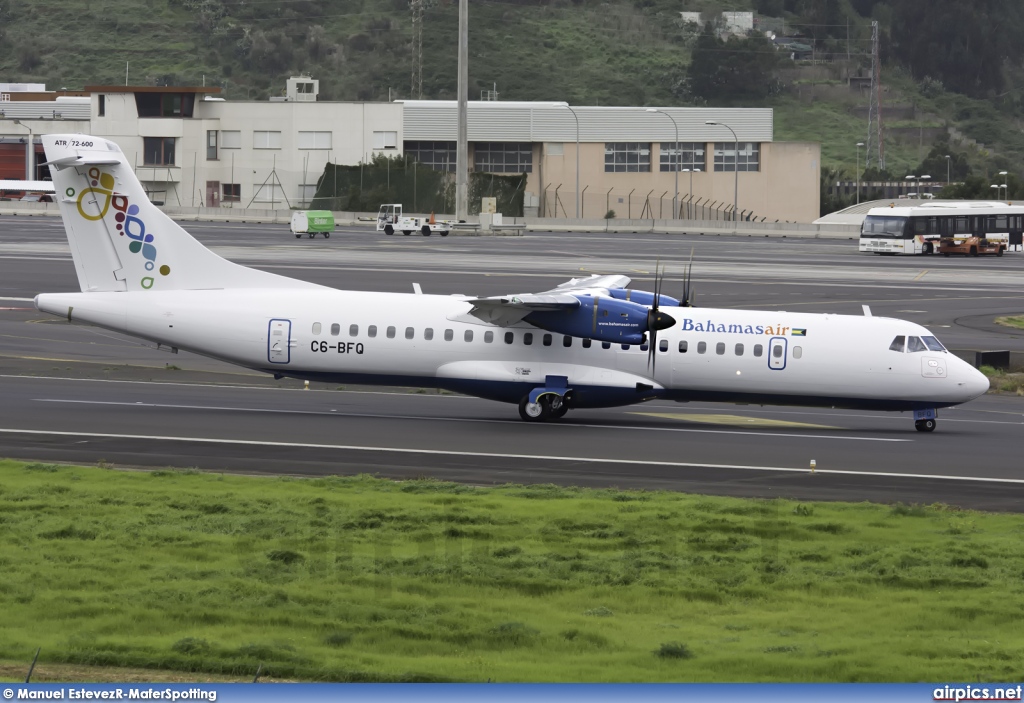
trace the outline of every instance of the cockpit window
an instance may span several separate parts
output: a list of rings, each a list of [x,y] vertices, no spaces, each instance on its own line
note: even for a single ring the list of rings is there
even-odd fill
[[[917,352],[922,352],[927,350],[927,348],[920,338],[915,336],[908,337],[908,346],[907,351],[912,353]]]
[[[942,344],[938,341],[936,337],[932,336],[922,336],[921,339],[930,351],[946,351]]]
[[[905,348],[905,336],[901,335],[895,337],[889,348],[890,350],[902,353]]]

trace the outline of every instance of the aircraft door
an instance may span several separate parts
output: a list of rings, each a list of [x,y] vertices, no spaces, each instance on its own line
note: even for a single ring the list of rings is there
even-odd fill
[[[788,343],[786,337],[771,337],[768,347],[769,349],[768,360],[770,369],[777,370],[782,370],[786,368],[786,364],[788,347]]]
[[[291,324],[291,320],[277,319],[272,319],[269,324],[268,335],[268,359],[270,363],[281,364],[288,364],[290,361],[290,350],[291,342],[290,338]]]

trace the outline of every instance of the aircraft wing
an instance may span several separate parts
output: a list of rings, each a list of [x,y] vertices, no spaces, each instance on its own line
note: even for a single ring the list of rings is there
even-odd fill
[[[468,298],[464,300],[473,306],[469,314],[483,321],[502,326],[508,326],[517,323],[532,312],[543,311],[568,310],[578,308],[581,304],[577,296],[584,295],[608,295],[608,291],[613,288],[623,288],[630,283],[629,277],[618,275],[595,275],[581,279],[572,279],[549,291],[480,298]]]
[[[580,302],[574,295],[550,293],[526,294],[480,298],[468,298],[464,301],[473,305],[469,314],[483,321],[502,326],[507,326],[517,323],[532,312],[574,309],[580,307]]]

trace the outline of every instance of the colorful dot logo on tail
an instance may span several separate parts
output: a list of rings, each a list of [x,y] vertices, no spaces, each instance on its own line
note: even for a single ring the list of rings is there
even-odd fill
[[[98,221],[105,217],[110,207],[115,181],[113,177],[109,174],[101,172],[98,168],[92,167],[88,173],[90,187],[83,189],[79,194],[77,202],[77,209],[82,217],[91,221]],[[94,197],[87,199],[91,193]]]

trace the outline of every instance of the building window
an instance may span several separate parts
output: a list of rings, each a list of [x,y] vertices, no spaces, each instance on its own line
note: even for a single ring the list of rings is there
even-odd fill
[[[222,183],[222,196],[221,201],[222,203],[229,202],[240,202],[240,184],[234,184]]]
[[[218,160],[218,132],[215,130],[207,130],[207,152],[206,156],[207,160]]]
[[[373,131],[373,149],[379,150],[386,149],[397,149],[397,131]]]
[[[144,137],[144,157],[143,164],[149,166],[173,166],[175,163],[175,137]]]
[[[151,117],[177,117],[192,118],[195,99],[195,93],[163,93],[146,92],[134,94],[138,116],[142,118]]]
[[[679,142],[677,151],[675,142],[662,142],[659,149],[660,171],[665,172],[681,171],[685,169],[692,171],[697,170],[702,171],[706,170],[705,159],[705,143],[693,142]]]
[[[101,94],[98,97],[98,116],[102,117],[105,116],[105,95]]]
[[[714,171],[719,172],[732,172],[738,169],[740,172],[751,171],[755,172],[759,171],[759,162],[760,144],[755,142],[739,142],[738,157],[736,150],[736,144],[731,142],[715,143],[714,150]]]
[[[650,143],[632,142],[623,142],[619,143],[605,143],[605,172],[650,172]]]
[[[494,173],[532,173],[532,143],[476,142],[474,146],[474,169],[479,172]]]
[[[281,149],[281,131],[253,131],[253,149]]]
[[[283,187],[277,184],[261,183],[256,183],[252,186],[255,193],[254,201],[264,203],[286,203]]]
[[[332,132],[328,131],[299,131],[297,148],[301,150],[328,150],[332,149]]]
[[[421,164],[435,170],[454,172],[456,164],[456,141],[405,141],[404,146],[404,152]]]
[[[241,149],[241,132],[237,130],[225,130],[221,132],[221,149]]]

